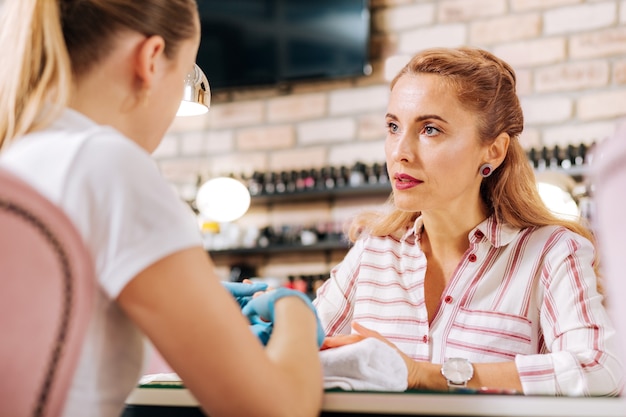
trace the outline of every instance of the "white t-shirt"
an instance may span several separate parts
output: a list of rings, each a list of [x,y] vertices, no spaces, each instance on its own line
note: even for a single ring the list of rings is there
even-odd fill
[[[121,291],[135,275],[163,257],[185,248],[201,245],[201,237],[194,216],[161,175],[156,164],[146,151],[111,127],[98,125],[78,112],[66,110],[60,118],[46,130],[28,135],[12,144],[0,157],[0,164],[21,177],[62,208],[76,226],[92,254],[99,286],[94,313],[89,326],[87,337],[63,416],[119,416],[123,409],[125,399],[140,377],[144,346],[142,334],[121,311],[114,301]]]

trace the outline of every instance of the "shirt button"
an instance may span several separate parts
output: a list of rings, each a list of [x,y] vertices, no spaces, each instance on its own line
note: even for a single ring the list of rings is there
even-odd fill
[[[480,239],[485,236],[484,235],[480,230],[477,230],[475,233],[475,237],[479,239]]]
[[[428,343],[428,335],[424,335],[422,341],[423,339],[423,343]]]
[[[444,300],[445,303],[449,304],[453,302],[453,297],[452,297],[448,295],[448,296],[445,297]]]
[[[475,254],[470,254],[468,258],[469,261],[471,262],[475,262],[477,258]]]

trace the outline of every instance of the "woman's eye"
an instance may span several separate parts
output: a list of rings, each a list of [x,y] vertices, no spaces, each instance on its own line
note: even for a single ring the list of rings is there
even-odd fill
[[[424,133],[428,136],[433,136],[438,134],[439,132],[440,134],[440,130],[433,126],[425,126],[424,129]]]
[[[391,123],[387,123],[388,130],[393,133],[397,133],[399,129],[398,125],[394,123],[390,122]]]

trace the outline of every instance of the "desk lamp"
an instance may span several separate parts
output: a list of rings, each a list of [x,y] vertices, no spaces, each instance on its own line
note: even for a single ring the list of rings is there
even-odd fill
[[[176,115],[179,116],[192,116],[204,114],[209,110],[211,98],[210,86],[207,78],[203,72],[197,64],[194,65],[191,71],[187,73],[184,82],[184,91],[182,100]]]

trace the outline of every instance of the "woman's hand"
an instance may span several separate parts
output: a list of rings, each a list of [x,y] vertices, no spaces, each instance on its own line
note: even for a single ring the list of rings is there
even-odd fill
[[[408,372],[408,388],[418,388],[419,386],[420,362],[415,361],[398,349],[396,345],[391,342],[379,333],[363,326],[358,323],[353,321],[351,325],[352,329],[356,332],[349,335],[340,335],[327,337],[322,345],[321,350],[338,347],[355,343],[369,337],[375,338],[385,343],[395,349],[400,355],[406,364]]]
[[[231,294],[239,304],[241,309],[257,294],[268,290],[268,285],[264,283],[254,283],[249,280],[245,280],[242,282],[229,282],[223,281],[222,284]]]

